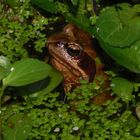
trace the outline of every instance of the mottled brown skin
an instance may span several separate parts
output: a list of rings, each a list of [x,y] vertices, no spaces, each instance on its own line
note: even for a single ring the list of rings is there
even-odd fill
[[[109,86],[109,82],[108,77],[102,70],[102,64],[101,64],[97,66],[95,63],[96,53],[94,50],[94,46],[92,43],[92,39],[90,35],[86,32],[79,28],[73,24],[69,24],[64,27],[63,32],[57,33],[49,37],[48,42],[48,47],[51,58],[50,60],[52,65],[59,71],[63,73],[64,78],[63,85],[65,92],[71,91],[74,88],[79,85],[80,79],[88,80],[89,82],[93,81],[95,77],[101,76],[104,78],[105,82],[104,87]],[[101,93],[101,94],[94,98],[93,101],[98,104],[101,104],[107,100],[111,96],[107,93]]]

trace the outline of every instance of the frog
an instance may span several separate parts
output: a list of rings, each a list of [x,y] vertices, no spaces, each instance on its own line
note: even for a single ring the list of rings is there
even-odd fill
[[[80,80],[85,80],[89,82],[93,82],[94,79],[100,75],[101,76],[105,79],[105,86],[109,86],[108,77],[102,70],[103,65],[97,65],[95,61],[95,60],[97,56],[93,43],[91,35],[82,29],[75,25],[71,23],[65,26],[62,31],[54,34],[49,37],[47,41],[47,47],[49,51],[50,57],[50,62],[52,66],[60,72],[61,72],[64,78],[63,83],[63,88],[65,93],[71,91],[75,88],[80,85]],[[93,101],[99,104],[103,102],[107,99],[110,98],[110,95],[105,93],[100,94],[102,95],[95,97]]]

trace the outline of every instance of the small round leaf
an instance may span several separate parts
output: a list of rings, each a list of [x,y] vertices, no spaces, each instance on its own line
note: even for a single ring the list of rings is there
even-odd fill
[[[133,84],[131,82],[126,79],[119,77],[114,77],[113,79],[112,77],[111,85],[113,92],[114,93],[120,97],[123,101],[127,102],[133,99],[132,98]]]

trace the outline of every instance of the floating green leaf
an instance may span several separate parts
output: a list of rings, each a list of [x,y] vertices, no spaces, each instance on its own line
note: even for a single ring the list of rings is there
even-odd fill
[[[131,44],[140,39],[140,5],[132,6],[130,4],[122,3],[124,4],[119,4],[114,6],[103,9],[98,19],[96,24],[97,28],[97,31],[99,36],[104,42],[109,44],[113,47],[129,47]]]
[[[29,117],[22,113],[18,113],[20,114],[16,114],[10,117],[7,122],[4,126],[3,128],[4,140],[26,140],[32,128],[32,126],[31,119]]]
[[[112,77],[111,85],[113,92],[114,93],[120,97],[123,101],[127,102],[133,99],[132,98],[133,84],[131,82],[126,79],[119,77],[114,77],[113,79]]]
[[[11,67],[11,71],[9,75],[4,79],[3,80],[3,85],[6,86],[14,86],[16,87],[25,85],[30,84],[37,81],[41,80],[45,78],[49,75],[49,73],[52,68],[51,66],[43,62],[36,59],[32,59],[28,58],[29,59],[24,59],[17,62]]]

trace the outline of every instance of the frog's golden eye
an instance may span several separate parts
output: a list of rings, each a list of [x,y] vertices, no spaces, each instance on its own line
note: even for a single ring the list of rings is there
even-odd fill
[[[69,55],[73,57],[76,57],[80,55],[82,50],[78,49],[69,48],[69,46],[66,50]]]

